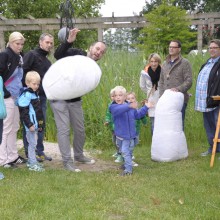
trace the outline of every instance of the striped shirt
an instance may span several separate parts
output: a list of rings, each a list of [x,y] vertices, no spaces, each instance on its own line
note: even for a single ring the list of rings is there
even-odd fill
[[[210,73],[215,63],[218,62],[219,57],[213,59],[211,57],[199,73],[197,80],[196,88],[195,103],[195,110],[197,111],[204,112],[208,112],[213,110],[216,108],[209,108],[205,107],[207,106],[206,102],[207,94],[208,82]]]

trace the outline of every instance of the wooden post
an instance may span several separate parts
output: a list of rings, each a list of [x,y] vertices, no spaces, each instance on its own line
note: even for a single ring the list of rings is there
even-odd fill
[[[202,32],[203,25],[198,25],[197,30],[197,47],[199,52],[202,52],[203,43],[202,42],[203,39]]]
[[[99,27],[98,30],[98,41],[103,41],[103,29]]]

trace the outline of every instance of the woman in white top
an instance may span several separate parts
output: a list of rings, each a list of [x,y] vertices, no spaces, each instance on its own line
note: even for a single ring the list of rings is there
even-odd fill
[[[151,126],[151,131],[153,136],[154,122],[154,118],[155,108],[159,98],[158,83],[160,78],[161,68],[160,63],[161,65],[161,58],[158,54],[154,53],[151,53],[148,59],[148,63],[145,67],[144,70],[141,71],[140,78],[140,86],[141,90],[145,93],[146,97],[147,100],[153,103],[154,103],[154,107],[150,108],[148,112],[149,118],[150,116]]]

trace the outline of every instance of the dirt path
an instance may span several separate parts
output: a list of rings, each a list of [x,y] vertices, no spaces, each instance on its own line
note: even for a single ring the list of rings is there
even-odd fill
[[[85,151],[85,155],[88,157],[91,157],[96,160],[96,163],[92,165],[83,164],[77,163],[75,163],[76,167],[82,170],[82,171],[101,172],[107,170],[116,169],[118,168],[117,164],[116,164],[112,162],[108,162],[98,159],[97,160],[97,155],[101,153],[100,151],[89,152]],[[51,161],[46,161],[44,162],[45,168],[58,169],[63,169],[62,159],[61,156],[58,145],[57,143],[44,142],[45,148],[45,153],[53,158],[53,160]],[[18,149],[20,149],[23,147],[23,143],[22,140],[18,140],[17,143]]]

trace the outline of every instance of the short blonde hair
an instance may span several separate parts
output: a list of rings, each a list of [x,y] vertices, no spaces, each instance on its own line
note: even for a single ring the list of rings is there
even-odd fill
[[[28,72],[27,73],[25,78],[25,82],[26,84],[31,82],[32,80],[36,80],[36,81],[40,82],[41,80],[39,73],[35,71],[30,71]]]
[[[126,89],[122,86],[116,86],[113,90],[114,96],[115,94],[115,92],[122,92],[122,94],[126,95]]]
[[[133,95],[136,99],[136,95],[135,92],[127,92],[126,96],[131,95]]]
[[[153,54],[150,54],[148,58],[148,62],[150,63],[150,61],[153,57],[160,65],[161,61],[161,56],[160,58],[159,54],[155,53],[151,53]]]
[[[19,32],[14,32],[10,34],[9,39],[9,43],[11,43],[17,40],[21,40],[25,41],[25,39],[23,35]]]
[[[114,94],[114,89],[111,89],[110,92],[110,96],[113,96]]]

